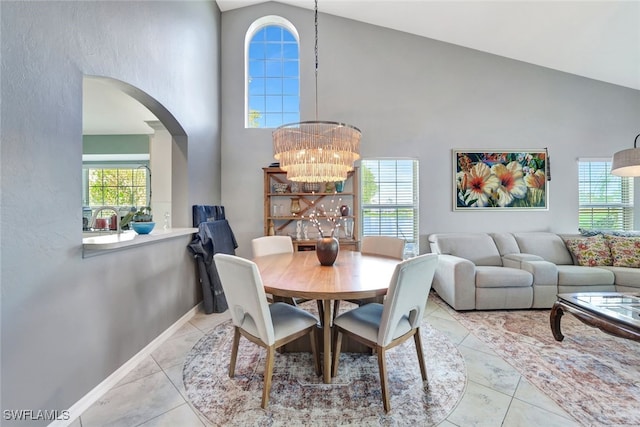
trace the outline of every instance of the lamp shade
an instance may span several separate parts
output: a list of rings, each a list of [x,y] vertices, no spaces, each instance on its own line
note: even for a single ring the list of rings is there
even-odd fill
[[[359,129],[353,126],[337,122],[323,121],[308,121],[279,126],[273,133],[274,158],[280,162],[280,168],[287,172],[287,179],[291,181],[306,182],[332,182],[345,180],[349,171],[353,170],[354,162],[359,159],[361,133]]]
[[[635,139],[634,144],[634,148],[622,150],[614,154],[612,164],[611,172],[613,175],[631,177],[640,176],[640,148],[636,148],[637,141],[640,134]]]

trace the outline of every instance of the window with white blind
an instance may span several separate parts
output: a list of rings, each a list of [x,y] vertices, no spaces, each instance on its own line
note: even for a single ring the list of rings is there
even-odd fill
[[[362,159],[360,168],[361,178],[361,204],[362,236],[378,235],[391,236],[405,239],[406,243],[405,253],[412,255],[418,255],[418,161],[409,159]]]
[[[625,230],[633,230],[634,205],[633,200],[633,178],[615,176],[610,173],[611,167],[611,159],[579,159],[579,227],[590,229]]]

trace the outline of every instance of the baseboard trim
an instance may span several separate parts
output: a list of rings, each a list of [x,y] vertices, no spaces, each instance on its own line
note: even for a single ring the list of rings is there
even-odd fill
[[[70,416],[68,420],[57,420],[49,424],[49,427],[66,427],[73,423],[77,418],[104,395],[108,391],[117,384],[143,360],[159,347],[178,330],[193,317],[200,310],[202,303],[195,306],[151,342],[99,384],[69,408],[69,414]]]

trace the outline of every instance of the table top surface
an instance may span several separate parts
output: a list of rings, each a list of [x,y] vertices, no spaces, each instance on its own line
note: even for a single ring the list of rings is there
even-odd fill
[[[314,299],[339,299],[368,298],[386,294],[391,279],[396,266],[400,261],[396,259],[370,255],[363,255],[358,251],[340,251],[334,266],[321,266],[314,251],[306,251],[257,257],[253,259],[260,271],[266,292],[280,297],[300,297]]]
[[[558,294],[558,299],[596,314],[628,324],[636,328],[640,328],[640,295],[632,294],[625,294],[614,292],[587,292],[583,293]]]

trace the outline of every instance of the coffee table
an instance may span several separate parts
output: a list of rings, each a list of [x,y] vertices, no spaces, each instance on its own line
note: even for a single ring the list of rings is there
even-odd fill
[[[557,341],[561,341],[565,338],[561,331],[560,324],[563,313],[568,312],[572,314],[585,324],[599,329],[606,333],[631,340],[640,341],[640,294],[626,294],[614,292],[592,292],[590,293],[580,293],[558,294],[558,298],[551,309],[550,320],[551,329],[554,337]]]

